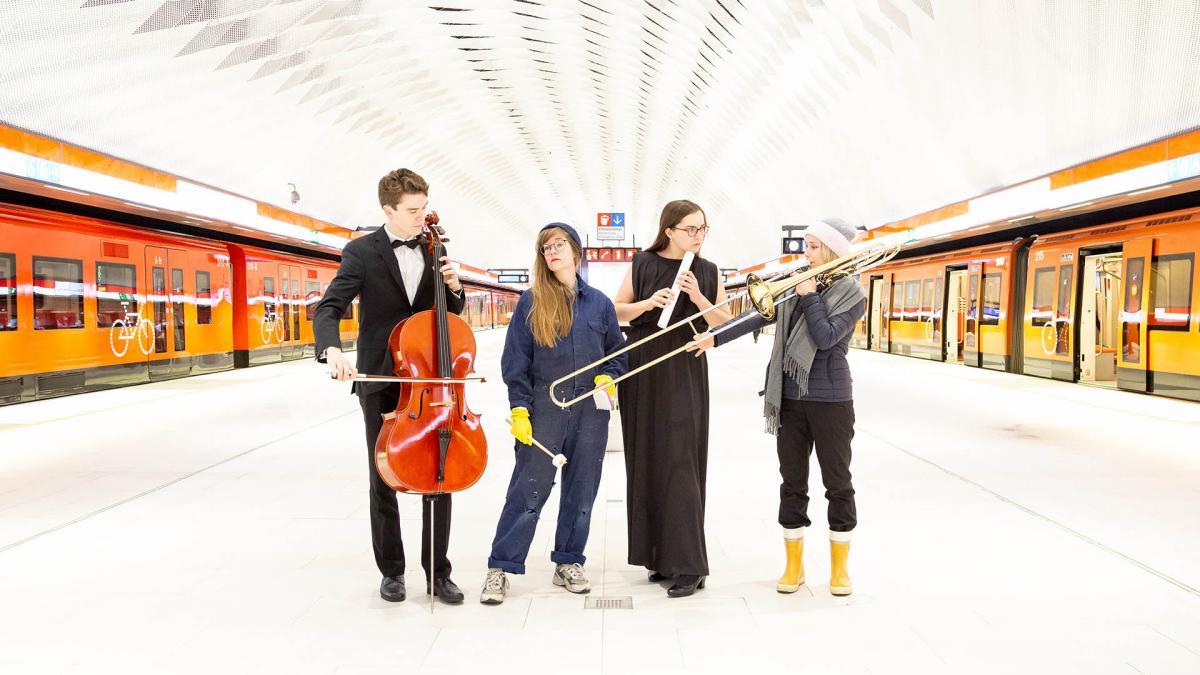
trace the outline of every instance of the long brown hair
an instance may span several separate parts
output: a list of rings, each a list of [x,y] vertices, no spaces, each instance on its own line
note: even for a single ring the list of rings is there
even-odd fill
[[[705,224],[707,224],[707,217],[702,208],[694,202],[687,200],[674,200],[665,205],[661,213],[658,233],[656,239],[646,250],[652,252],[659,252],[665,250],[670,242],[665,230],[677,225],[686,217],[698,211],[704,215]]]
[[[542,248],[552,237],[560,236],[568,242],[574,259],[574,266],[578,266],[582,253],[571,237],[563,229],[555,227],[541,231],[536,241],[532,301],[529,317],[529,326],[536,342],[547,347],[553,347],[559,339],[569,335],[573,322],[572,308],[575,296],[575,290],[563,284],[549,267],[542,252]]]

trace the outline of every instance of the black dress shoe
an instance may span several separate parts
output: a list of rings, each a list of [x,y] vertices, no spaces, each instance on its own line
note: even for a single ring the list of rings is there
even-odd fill
[[[440,598],[443,603],[454,605],[463,603],[464,595],[454,582],[448,578],[438,578],[433,580],[432,589],[432,594]]]
[[[648,582],[652,583],[656,583],[664,581],[672,577],[670,577],[653,570],[649,570],[647,576]]]
[[[668,597],[684,597],[693,595],[697,589],[703,589],[706,577],[698,575],[678,575],[674,583],[667,591]]]
[[[383,577],[380,587],[380,594],[383,599],[390,602],[403,602],[406,598],[406,591],[404,577],[402,576]]]

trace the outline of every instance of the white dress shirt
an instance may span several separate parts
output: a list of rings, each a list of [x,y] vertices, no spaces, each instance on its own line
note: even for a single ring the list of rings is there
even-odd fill
[[[420,246],[413,248],[403,246],[396,246],[393,250],[396,257],[407,296],[410,304],[414,301],[420,281],[423,275],[425,263],[423,254]],[[385,226],[385,232],[389,238],[389,242],[405,241],[393,235]],[[461,296],[462,288],[455,294]]]
[[[396,257],[407,296],[411,305],[414,300],[424,269],[425,262],[420,247],[413,248],[403,246],[396,246],[393,250]],[[395,236],[384,228],[390,242],[405,241]]]

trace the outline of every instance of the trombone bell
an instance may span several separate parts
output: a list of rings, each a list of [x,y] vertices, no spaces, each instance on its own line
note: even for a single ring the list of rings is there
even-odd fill
[[[775,313],[774,304],[775,297],[769,284],[756,275],[750,274],[747,278],[747,294],[750,301],[758,313],[767,320],[773,319]]]
[[[786,302],[785,294],[809,279],[815,279],[828,283],[843,276],[858,275],[875,266],[891,260],[899,251],[899,245],[891,248],[874,248],[845,256],[787,277],[768,282],[753,274],[747,276],[747,294],[755,310],[765,319],[770,320],[774,318],[776,311],[776,304],[782,299]]]

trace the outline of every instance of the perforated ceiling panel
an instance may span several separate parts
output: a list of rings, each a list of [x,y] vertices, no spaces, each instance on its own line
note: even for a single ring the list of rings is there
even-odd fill
[[[298,185],[303,212],[350,227],[381,222],[373,188],[380,174],[401,166],[413,167],[432,183],[431,201],[455,235],[455,255],[487,265],[527,265],[534,231],[550,220],[566,220],[589,230],[598,211],[623,211],[644,245],[666,200],[689,197],[706,208],[713,231],[706,253],[724,267],[753,262],[777,254],[779,227],[834,213],[868,225],[880,224],[1200,125],[1200,21],[1195,2],[847,0],[150,0],[11,0],[0,4],[0,120],[285,207],[290,183]]]

